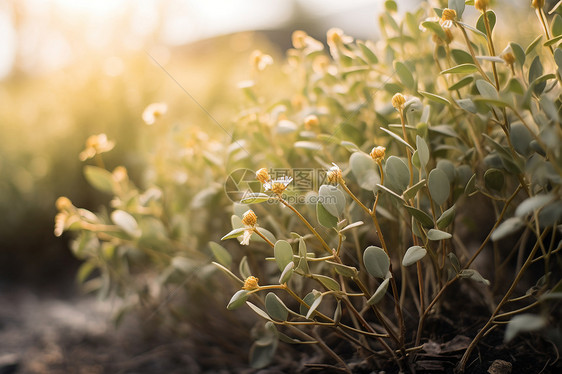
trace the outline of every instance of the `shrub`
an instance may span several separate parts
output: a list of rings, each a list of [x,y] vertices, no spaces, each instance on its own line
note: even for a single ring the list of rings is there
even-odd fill
[[[380,21],[383,40],[377,43],[357,41],[335,28],[327,32],[328,49],[302,31],[295,32],[283,71],[288,79],[272,89],[270,77],[276,76],[272,58],[258,51],[252,55],[254,79],[240,85],[248,103],[237,117],[230,141],[221,147],[203,139],[187,151],[182,136],[159,148],[152,169],[158,176],[146,190],[134,187],[122,168],[111,171],[88,165],[85,174],[93,185],[115,194],[110,210],[93,216],[60,199],[59,226],[81,231],[73,252],[86,260],[81,271],[83,280],[91,269],[99,267],[104,290],[148,300],[150,290],[174,282],[181,285],[192,273],[220,280],[208,263],[208,254],[215,256],[214,266],[226,274],[237,288],[226,308],[247,307],[266,322],[256,333],[250,353],[251,366],[259,368],[270,364],[281,342],[316,345],[326,356],[319,369],[334,361],[337,367],[350,373],[359,362],[370,367],[412,369],[426,341],[435,337],[426,323],[433,314],[467,316],[479,326],[461,348],[464,352],[456,367],[463,372],[470,356],[483,337],[505,323],[505,342],[511,341],[519,332],[561,327],[551,316],[560,297],[561,150],[560,97],[562,17],[556,12],[548,19],[541,2],[531,2],[543,33],[527,46],[498,39],[493,31],[497,18],[488,1],[466,1],[481,14],[473,26],[462,21],[466,2],[451,0],[445,9],[423,7],[399,16],[396,2],[387,0]],[[231,204],[230,230],[222,239],[238,238],[245,250],[206,242],[226,227],[226,207]],[[177,164],[189,175],[189,182],[176,186],[170,168]],[[225,295],[208,283],[199,282],[201,295]],[[474,315],[482,305],[489,309],[483,323]]]

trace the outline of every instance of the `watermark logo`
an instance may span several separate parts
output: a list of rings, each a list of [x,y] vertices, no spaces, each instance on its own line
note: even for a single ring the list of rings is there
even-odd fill
[[[327,184],[327,170],[318,168],[273,168],[268,171],[270,176],[273,181],[282,179],[286,177],[291,177],[292,181],[283,194],[283,199],[292,204],[315,204],[320,201],[324,204],[330,204],[335,202],[321,201],[324,199],[330,199],[330,196],[320,196],[316,193],[321,185]],[[228,198],[233,202],[238,203],[245,199],[253,197],[260,193],[265,193],[263,186],[256,178],[255,171],[243,168],[235,170],[229,174],[224,184],[225,192]],[[278,199],[275,195],[270,193],[270,198],[265,202],[270,203],[276,203]]]

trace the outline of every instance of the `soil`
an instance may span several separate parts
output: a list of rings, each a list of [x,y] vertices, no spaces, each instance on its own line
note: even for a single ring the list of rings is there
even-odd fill
[[[312,363],[326,361],[310,350],[284,346],[272,366],[264,370],[247,369],[244,347],[233,348],[227,352],[223,347],[213,346],[207,337],[194,335],[180,338],[168,331],[155,330],[146,317],[130,316],[117,329],[111,319],[117,307],[115,303],[100,300],[93,296],[82,295],[76,290],[60,292],[35,292],[28,288],[0,288],[0,374],[47,373],[61,374],[66,373],[94,374],[109,373],[243,373],[275,374],[280,373],[341,373],[332,367]],[[510,374],[505,368],[511,364],[511,374],[562,373],[562,367],[556,348],[553,344],[537,336],[525,335],[518,338],[508,346],[503,344],[502,332],[493,332],[480,343],[467,368],[467,374]],[[451,373],[475,331],[464,331],[461,335],[454,327],[457,322],[448,315],[429,321],[428,328],[434,330],[432,338],[417,355],[416,364],[417,373]],[[350,358],[349,363],[355,373],[384,373],[371,370],[365,363],[355,362]],[[387,374],[394,372],[387,369]]]

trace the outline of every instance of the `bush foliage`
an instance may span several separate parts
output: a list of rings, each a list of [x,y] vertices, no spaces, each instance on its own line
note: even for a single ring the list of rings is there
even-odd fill
[[[103,165],[101,147],[90,152],[97,164],[84,166],[85,177],[96,188],[114,196],[108,209],[96,214],[73,206],[67,198],[58,199],[57,235],[68,229],[78,233],[71,250],[84,261],[78,276],[90,288],[125,299],[124,311],[135,305],[160,306],[171,290],[181,289],[190,301],[182,309],[162,308],[161,312],[182,321],[208,312],[213,319],[230,320],[230,310],[240,308],[256,314],[259,328],[252,329],[251,366],[258,368],[269,365],[284,343],[313,345],[323,352],[325,362],[351,373],[355,365],[415,371],[417,355],[435,334],[426,321],[452,307],[459,316],[485,310],[465,347],[456,369],[463,371],[482,338],[504,324],[506,344],[522,332],[550,327],[545,339],[560,339],[560,325],[552,315],[562,293],[560,241],[562,167],[560,81],[562,74],[562,18],[557,9],[547,12],[541,0],[530,3],[541,32],[528,46],[506,40],[495,27],[497,15],[489,1],[449,1],[446,8],[430,8],[426,3],[413,12],[397,13],[397,2],[387,0],[379,19],[383,40],[376,42],[355,40],[337,28],[327,31],[327,46],[302,31],[293,32],[293,46],[281,67],[260,50],[251,54],[252,80],[239,84],[245,103],[230,127],[214,122],[230,136],[224,143],[198,129],[169,127],[162,137],[152,139],[154,152],[142,188],[131,181],[124,167],[107,170]],[[167,126],[165,108],[151,106],[145,114],[155,126]],[[476,8],[476,22],[464,23],[463,14]],[[247,336],[231,337],[243,341]]]

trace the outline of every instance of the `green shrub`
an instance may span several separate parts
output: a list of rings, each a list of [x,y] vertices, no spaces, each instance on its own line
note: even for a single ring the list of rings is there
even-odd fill
[[[540,5],[532,2],[544,33],[527,46],[501,40],[492,32],[497,18],[488,1],[466,2],[467,9],[474,5],[481,15],[473,26],[463,22],[464,1],[450,1],[447,9],[422,9],[397,15],[395,1],[388,1],[379,21],[384,39],[378,43],[355,41],[336,28],[327,32],[328,49],[302,31],[293,33],[293,46],[281,71],[287,76],[283,83],[273,79],[280,72],[267,54],[253,53],[254,79],[239,86],[246,99],[227,144],[219,145],[203,138],[186,149],[185,141],[199,135],[171,134],[157,143],[149,187],[141,190],[133,185],[122,168],[111,171],[88,165],[85,174],[93,185],[114,194],[110,211],[94,215],[74,207],[68,200],[59,200],[59,228],[80,230],[73,252],[85,261],[80,273],[84,280],[92,269],[99,268],[102,289],[149,302],[151,290],[185,282],[193,274],[200,294],[229,300],[216,283],[223,280],[208,262],[212,253],[215,266],[232,279],[235,289],[226,309],[247,307],[265,321],[249,353],[252,367],[268,366],[280,346],[279,342],[315,345],[325,352],[326,360],[351,373],[350,363],[361,360],[371,367],[409,369],[428,338],[427,317],[446,308],[445,301],[459,312],[471,313],[484,303],[491,309],[486,322],[479,324],[457,367],[463,371],[474,349],[486,334],[506,323],[505,341],[511,341],[519,332],[561,327],[550,315],[560,297],[560,239],[562,167],[560,113],[560,96],[562,19],[557,9],[549,19]],[[227,242],[228,249],[212,241],[224,229],[224,240],[237,237],[246,250]],[[186,183],[174,184],[177,169],[189,176]],[[475,266],[477,262],[489,263],[488,268]]]

